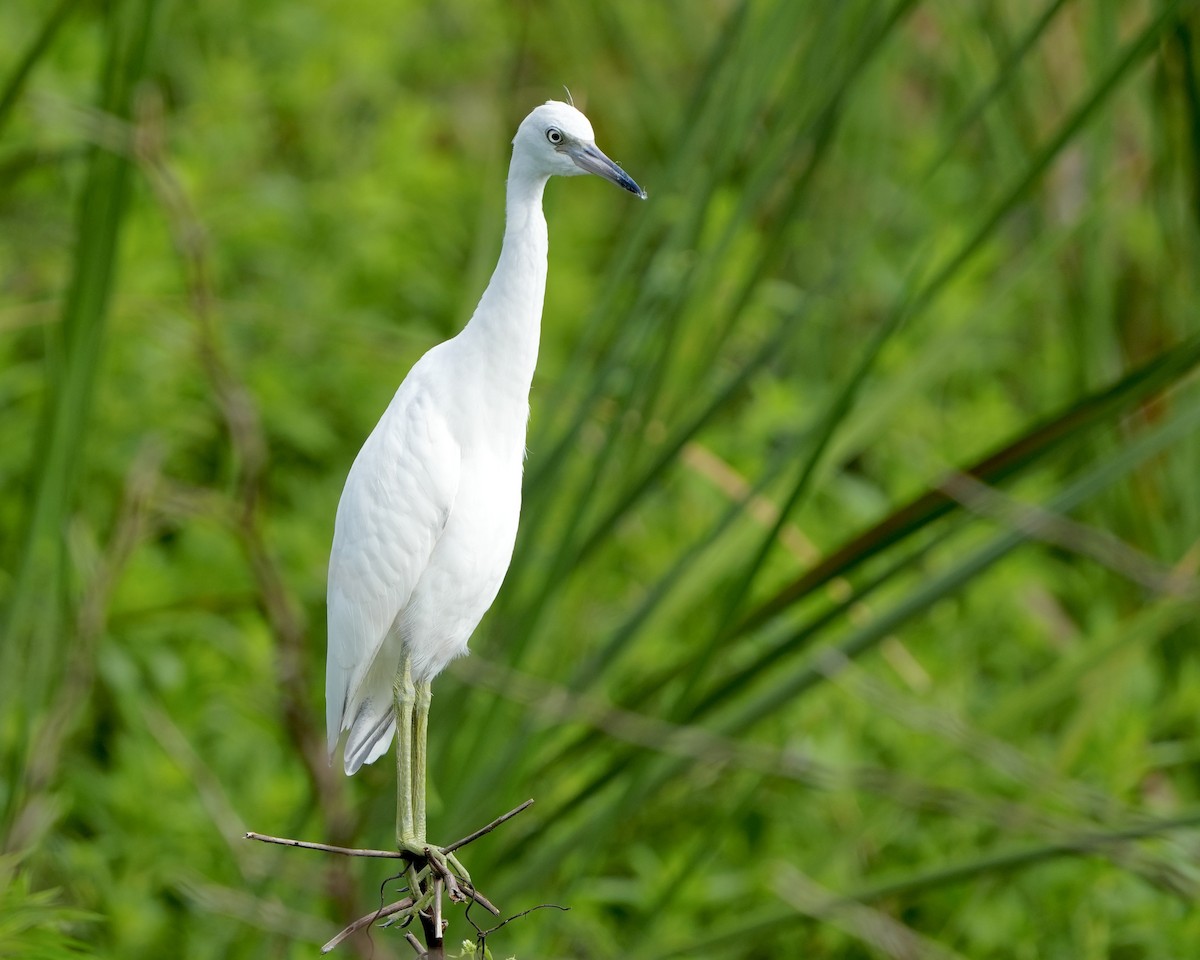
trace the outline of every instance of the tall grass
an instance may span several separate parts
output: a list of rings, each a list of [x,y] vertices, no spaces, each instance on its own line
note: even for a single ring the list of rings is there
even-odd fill
[[[534,912],[487,938],[497,956],[1172,956],[1199,939],[1191,862],[1198,813],[1195,632],[1197,544],[1197,158],[1196,5],[1186,2],[609,5],[376,5],[343,5],[16,7],[2,14],[14,65],[0,80],[0,161],[38,157],[0,196],[8,241],[0,250],[4,365],[0,513],[6,522],[5,766],[9,788],[6,845],[24,850],[21,890],[50,889],[101,918],[74,930],[98,954],[306,956],[357,903],[364,912],[391,889],[372,869],[245,847],[244,828],[377,846],[390,836],[392,788],[387,764],[343,784],[318,762],[324,566],[336,496],[353,453],[412,360],[461,320],[461,284],[495,253],[507,130],[564,78],[594,120],[601,144],[650,189],[648,204],[627,204],[595,182],[550,185],[551,251],[542,363],[535,386],[523,522],[511,573],[468,658],[438,681],[431,728],[432,826],[448,841],[533,795],[534,808],[469,849],[472,875],[509,914],[552,900],[571,913]],[[406,949],[383,931],[351,948],[378,956]],[[248,422],[270,451],[246,467]],[[72,259],[59,257],[50,223],[71,231]],[[194,261],[201,246],[211,258],[198,300]],[[452,942],[472,928],[453,913]]]
[[[121,229],[129,190],[129,163],[119,150],[96,144],[88,154],[76,219],[76,235],[61,317],[46,339],[45,391],[28,481],[27,507],[7,553],[14,575],[8,590],[0,687],[5,707],[6,757],[15,762],[6,765],[5,820],[11,823],[29,758],[26,748],[38,717],[47,709],[51,687],[71,657],[71,576],[63,546],[85,448],[91,438],[89,414],[94,398]],[[145,71],[154,3],[114,5],[105,16],[104,59],[97,85],[97,109],[117,120],[131,116],[133,91]],[[70,11],[71,4],[59,4],[50,11],[39,34],[7,83],[0,104],[0,125],[31,71]]]

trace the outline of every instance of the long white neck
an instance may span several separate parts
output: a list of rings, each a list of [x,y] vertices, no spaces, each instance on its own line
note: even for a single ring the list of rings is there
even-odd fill
[[[542,197],[547,177],[528,175],[514,158],[507,183],[506,224],[500,257],[487,287],[471,319],[460,336],[472,343],[493,386],[511,399],[525,402],[528,397],[537,360],[547,271],[548,237],[542,206]]]

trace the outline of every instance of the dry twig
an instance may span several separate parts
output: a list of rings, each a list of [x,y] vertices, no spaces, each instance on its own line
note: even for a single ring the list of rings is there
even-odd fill
[[[455,877],[435,851],[445,856],[481,838],[528,808],[535,801],[531,798],[477,830],[445,847],[426,847],[425,863],[420,865],[413,853],[369,848],[353,848],[317,842],[278,837],[252,832],[245,833],[246,839],[343,856],[406,860],[409,869],[411,895],[360,917],[348,925],[322,947],[322,953],[330,952],[355,933],[381,920],[389,919],[393,922],[405,913],[418,915],[426,936],[427,949],[419,955],[433,958],[442,957],[442,935],[443,925],[441,898],[444,890],[453,902],[475,901],[496,917],[500,912],[468,879]],[[430,887],[422,894],[420,877],[427,868],[432,879]],[[424,904],[431,906],[429,913],[424,912]]]
[[[326,955],[338,946],[346,939],[355,933],[381,920],[411,909],[414,905],[413,897],[407,897],[388,905],[382,907],[355,920],[322,946],[321,953]]]

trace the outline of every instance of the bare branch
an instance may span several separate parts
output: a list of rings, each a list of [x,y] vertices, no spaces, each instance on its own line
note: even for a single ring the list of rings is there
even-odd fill
[[[407,897],[363,916],[351,923],[325,944],[321,947],[321,954],[328,954],[346,939],[363,928],[367,927],[379,920],[396,915],[413,908],[414,904],[412,897]]]
[[[347,856],[413,860],[413,854],[406,852],[361,848],[350,848],[323,843],[270,836],[248,831],[244,838],[258,841],[292,847]]]
[[[434,856],[432,848],[425,847],[426,857],[431,871],[437,875],[435,882],[435,909],[440,917],[440,902],[441,888],[438,884],[443,884],[452,902],[462,902],[467,899],[461,890],[455,878],[441,859]]]
[[[488,936],[515,920],[523,918],[536,911],[544,909],[554,909],[563,912],[569,912],[570,908],[562,905],[550,903],[539,904],[508,917],[494,926],[485,930],[476,925],[477,941],[481,947]]]
[[[442,939],[442,934],[444,930],[442,910],[442,897],[444,881],[443,877],[439,876],[433,882],[432,921],[432,929],[437,933],[433,941],[439,946]],[[434,863],[431,859],[431,868]]]
[[[478,891],[472,885],[468,885],[467,891],[470,898],[479,904],[494,916],[500,916],[500,910]]]
[[[534,799],[530,798],[508,812],[497,818],[485,826],[463,838],[443,848],[442,852],[448,854],[471,843],[495,829],[502,824],[522,812],[534,803]]]

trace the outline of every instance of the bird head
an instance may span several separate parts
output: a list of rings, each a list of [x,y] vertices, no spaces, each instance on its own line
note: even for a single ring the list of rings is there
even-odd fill
[[[600,176],[644,199],[647,193],[596,146],[592,127],[586,116],[570,104],[557,101],[549,101],[534,109],[522,122],[513,141],[514,151],[514,164],[534,176],[575,176],[587,173]]]

